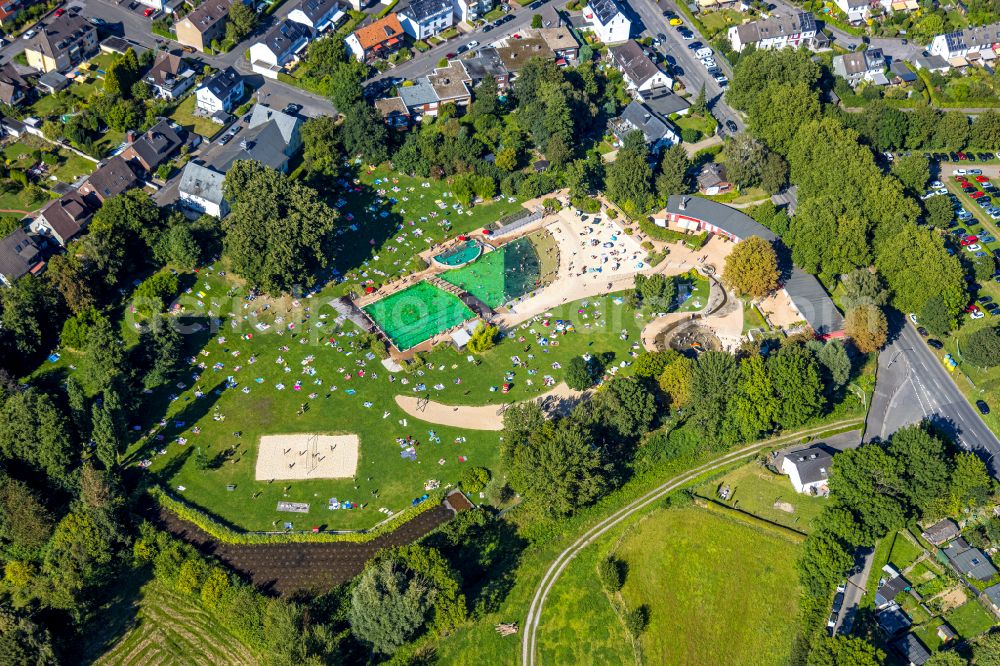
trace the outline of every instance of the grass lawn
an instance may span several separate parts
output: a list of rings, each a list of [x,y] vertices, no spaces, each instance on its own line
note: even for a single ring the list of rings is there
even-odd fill
[[[87,642],[83,647],[88,663],[121,666],[152,664],[190,664],[196,654],[205,663],[228,665],[259,663],[260,657],[217,623],[194,599],[172,591],[155,581],[146,582],[139,587],[139,581],[129,581],[119,598],[99,612],[93,630],[86,633]]]
[[[798,614],[799,589],[795,563],[799,548],[786,540],[695,507],[657,511],[638,524],[622,541],[615,555],[627,561],[629,574],[622,592],[628,607],[648,606],[650,623],[641,640],[644,662],[654,664],[776,664],[788,661]],[[545,608],[550,617],[566,611],[553,605]]]
[[[700,116],[689,113],[682,116],[678,116],[673,122],[681,129],[693,129],[702,133],[704,138],[713,135],[717,125],[717,121],[711,116]],[[693,96],[698,94],[698,90],[691,90]]]
[[[753,329],[757,329],[770,330],[760,310],[748,302],[744,301],[743,305],[744,319],[743,333],[746,333]]]
[[[913,544],[909,539],[905,533],[901,532],[897,534],[889,555],[889,563],[901,571],[915,561],[922,553],[922,549]]]
[[[708,301],[710,290],[710,284],[707,278],[693,270],[677,277],[677,284],[678,292],[677,299],[680,303],[671,311],[682,312],[694,312],[703,309]]]
[[[47,160],[51,160],[54,155],[56,162],[49,165],[49,173],[56,177],[58,181],[71,184],[77,179],[92,172],[96,166],[94,162],[63,148],[58,148],[36,137],[28,135],[14,142],[5,144],[2,149],[3,158],[9,167],[26,170],[35,164],[33,153],[41,150]],[[51,181],[47,179],[42,185],[52,185]]]
[[[808,496],[795,492],[786,476],[773,474],[758,464],[753,463],[739,468],[720,478],[702,486],[697,489],[698,494],[795,530],[808,533],[812,522],[828,504],[825,498]],[[730,501],[723,501],[717,497],[717,489],[728,485],[732,491]],[[775,506],[778,502],[790,505],[795,511],[790,513]]]
[[[185,98],[176,108],[170,118],[186,129],[209,139],[215,136],[223,127],[213,122],[208,118],[204,116],[198,116],[194,115],[196,100],[196,96],[192,93]]]
[[[971,638],[987,631],[996,624],[992,617],[976,600],[972,599],[964,604],[948,612],[944,618],[963,639]]]
[[[727,31],[730,26],[741,24],[743,20],[743,16],[738,12],[726,9],[717,11],[710,12],[700,15],[699,19],[703,26],[707,34],[704,35],[710,42],[718,33]]]

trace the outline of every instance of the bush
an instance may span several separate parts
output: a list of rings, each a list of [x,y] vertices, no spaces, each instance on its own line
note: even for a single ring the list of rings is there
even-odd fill
[[[577,356],[569,360],[566,373],[565,380],[569,388],[578,391],[582,391],[592,387],[595,381],[593,368],[591,364],[579,356]]]
[[[598,213],[601,207],[599,200],[591,197],[581,196],[571,198],[571,205],[576,208],[585,213],[591,214]]]
[[[703,134],[699,130],[692,128],[682,128],[681,133],[682,141],[686,143],[696,143],[701,140]]]
[[[626,611],[624,615],[624,623],[627,630],[633,637],[638,637],[645,629],[648,624],[648,608],[644,605],[637,608]]]
[[[621,589],[625,581],[626,571],[627,565],[621,560],[609,555],[602,560],[598,566],[598,575],[602,585],[607,592],[614,593]]]
[[[475,466],[465,468],[462,473],[460,482],[463,489],[470,493],[477,493],[482,491],[490,481],[491,475],[488,469],[484,467]]]
[[[494,347],[499,331],[499,327],[492,325],[488,325],[481,322],[474,331],[467,345],[467,349],[470,353],[477,354],[483,353]]]

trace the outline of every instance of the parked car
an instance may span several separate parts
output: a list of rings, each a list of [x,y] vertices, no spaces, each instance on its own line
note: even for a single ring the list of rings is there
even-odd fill
[[[964,175],[968,174],[967,170],[963,169],[954,169],[952,173],[957,176]]]
[[[915,313],[910,313],[909,312],[908,317],[913,324],[917,325],[918,321],[917,317]]]
[[[966,172],[970,175],[981,175],[982,173],[983,172],[979,169],[970,169]]]
[[[737,132],[738,128],[737,124],[731,119],[725,122],[725,127],[731,132]]]
[[[971,252],[975,252],[981,250],[981,246],[977,243],[973,243],[965,247],[966,251]]]
[[[25,40],[29,40],[33,38],[37,33],[38,32],[34,29],[30,29],[24,33],[22,38]]]
[[[933,348],[939,350],[943,348],[943,344],[939,340],[933,339],[928,339],[927,344]]]
[[[283,112],[290,115],[294,115],[298,113],[303,108],[302,105],[295,103],[290,103],[284,107]]]
[[[917,328],[918,333],[923,337],[928,337],[928,331],[923,327],[921,326]]]
[[[981,183],[985,183],[989,182],[989,178],[985,176],[981,175],[974,176],[976,181]]]
[[[985,401],[980,399],[976,401],[976,406],[979,412],[983,415],[987,415],[990,413],[990,409],[988,405]]]
[[[154,14],[156,10],[151,7],[147,7],[143,12],[143,16],[148,18]]]
[[[56,17],[61,17],[64,13],[65,15],[65,9],[61,8],[59,8],[55,10],[54,15]]]

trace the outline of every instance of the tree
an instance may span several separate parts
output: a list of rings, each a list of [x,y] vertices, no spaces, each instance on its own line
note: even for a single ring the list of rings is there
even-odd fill
[[[950,492],[950,513],[957,516],[964,510],[982,507],[986,504],[994,487],[994,483],[988,472],[985,464],[976,454],[969,452],[961,452],[954,457],[954,465],[948,485]]]
[[[609,593],[613,594],[621,590],[624,584],[626,575],[626,563],[610,555],[602,559],[598,565],[598,576],[604,589]]]
[[[824,403],[824,389],[817,364],[811,352],[802,345],[793,343],[782,347],[779,351],[768,358],[767,369],[776,393],[780,400],[780,406],[776,420],[784,429],[793,428],[820,414]]]
[[[590,503],[604,492],[606,468],[599,450],[592,446],[589,432],[572,419],[565,418],[558,421],[546,421],[525,439],[511,444],[512,448],[510,475],[512,486],[521,491],[526,500],[534,502],[541,513],[552,518],[562,517],[571,514],[578,508]]]
[[[891,171],[910,192],[917,193],[922,193],[930,178],[930,167],[929,160],[920,154],[912,153],[912,154],[898,157],[892,164]]]
[[[230,42],[235,45],[241,42],[248,37],[256,26],[257,22],[257,14],[248,6],[240,3],[240,7],[232,6],[228,13],[228,20],[226,24],[226,39]]]
[[[936,126],[934,134],[936,145],[951,150],[958,150],[964,147],[967,143],[969,131],[969,121],[965,112],[953,111],[944,113]]]
[[[982,148],[989,150],[1000,144],[1000,114],[995,111],[988,111],[978,115],[974,118],[970,132],[970,145],[975,147]]]
[[[351,156],[359,155],[369,162],[375,164],[385,161],[388,157],[388,131],[385,125],[372,107],[362,101],[346,108],[344,112],[344,121],[341,127],[341,135],[346,152]]]
[[[973,273],[976,279],[981,282],[987,282],[992,279],[996,270],[996,260],[992,255],[988,254],[985,256],[974,256],[972,261],[973,269]]]
[[[829,390],[836,390],[846,385],[850,377],[852,364],[845,346],[841,340],[830,340],[821,346],[816,354],[816,359],[825,370],[825,382]]]
[[[965,276],[958,258],[948,255],[939,236],[926,229],[907,224],[900,231],[885,238],[876,246],[875,265],[892,290],[894,304],[903,312],[915,312],[933,296],[940,296],[950,313],[957,315],[967,302]]]
[[[852,518],[852,545],[870,545],[887,533],[903,526],[906,521],[907,505],[903,494],[904,478],[904,461],[893,456],[877,444],[868,444],[855,449],[843,451],[835,455],[829,479],[830,495],[836,499],[837,507],[847,512]]]
[[[955,328],[957,322],[955,314],[949,310],[940,296],[932,296],[922,307],[919,312],[919,322],[931,333],[938,336],[943,336],[947,334]]]
[[[185,221],[177,221],[164,232],[157,242],[153,250],[157,261],[165,264],[170,263],[187,270],[194,270],[201,262],[201,249],[198,241],[190,225]]]
[[[365,66],[352,58],[338,62],[330,73],[330,99],[337,111],[346,117],[348,112],[363,102],[362,83],[366,77]]]
[[[491,477],[489,470],[484,467],[474,466],[464,468],[461,477],[461,484],[463,489],[469,493],[477,493],[483,490],[488,483]]]
[[[658,383],[661,389],[669,398],[671,406],[675,408],[682,408],[689,403],[691,395],[691,385],[695,364],[691,359],[681,356],[667,365],[658,377]]]
[[[644,605],[635,608],[626,610],[623,618],[623,622],[627,631],[634,637],[638,637],[646,628],[649,620],[648,615],[648,607]]]
[[[659,312],[665,312],[671,310],[677,289],[673,278],[657,274],[647,276],[639,274],[635,279],[635,288],[637,293],[641,298],[643,306]]]
[[[67,488],[72,487],[74,470],[78,459],[70,428],[63,414],[49,396],[33,388],[23,392],[16,393],[9,398],[0,410],[0,453],[6,460],[16,460],[43,474],[53,486]]]
[[[61,344],[69,348],[78,349],[82,349],[85,345],[91,329],[99,320],[105,318],[95,308],[91,307],[67,319],[64,323],[60,337]]]
[[[582,391],[592,387],[596,380],[592,363],[579,356],[574,356],[568,363],[566,371],[565,380],[571,390]]]
[[[996,666],[1000,665],[1000,633],[989,633],[977,637],[972,641],[974,662],[975,666]]]
[[[771,430],[778,414],[779,406],[777,397],[763,360],[758,354],[742,360],[739,369],[739,377],[735,394],[731,402],[728,416],[731,420],[734,428],[742,440],[749,441],[755,440]]]
[[[762,298],[777,288],[779,277],[776,252],[769,242],[758,236],[752,236],[737,244],[726,259],[722,277],[724,283],[738,294],[757,299]]]
[[[49,511],[27,484],[3,475],[0,479],[0,541],[5,552],[11,556],[32,560],[36,558],[49,539],[53,526],[53,520]]]
[[[891,437],[888,448],[888,453],[905,462],[903,473],[905,481],[901,489],[908,502],[922,514],[942,497],[946,496],[951,472],[945,444],[941,439],[931,434],[921,425],[913,425],[896,431]]]
[[[873,305],[860,305],[848,311],[845,320],[845,331],[859,351],[866,353],[872,353],[882,348],[886,342],[888,329],[885,315],[881,309]]]
[[[922,202],[925,210],[925,219],[929,226],[936,228],[946,228],[953,219],[954,213],[951,202],[948,198],[940,196],[935,196]]]
[[[672,350],[649,352],[643,352],[636,358],[632,366],[633,376],[644,379],[655,379],[659,377],[667,366],[673,361],[680,357],[679,353],[671,349]]]
[[[144,81],[140,80],[133,83],[130,90],[132,98],[141,101],[147,101],[153,97],[153,92],[151,87]]]
[[[841,303],[845,310],[849,310],[860,305],[873,305],[881,307],[887,303],[889,295],[881,278],[878,273],[867,268],[859,268],[842,276],[841,280],[844,290]]]
[[[703,432],[712,437],[718,437],[722,432],[722,428],[729,403],[735,392],[738,377],[736,361],[729,353],[709,351],[700,356],[694,368],[690,385],[691,403],[694,409],[693,420]]]
[[[595,399],[595,406],[601,422],[615,432],[615,442],[633,440],[648,431],[656,415],[656,407],[654,397],[642,381],[634,377],[616,376],[605,384]]]
[[[648,153],[641,132],[635,131],[627,134],[624,147],[619,150],[616,160],[607,167],[605,190],[606,195],[625,210],[630,216],[637,216],[645,213],[652,205],[652,189],[651,185],[652,175],[648,162]]]
[[[690,108],[690,113],[694,115],[703,116],[708,113],[706,91],[705,86],[703,83]]]
[[[691,165],[686,151],[682,145],[676,143],[663,152],[657,177],[655,182],[657,194],[662,200],[671,195],[682,194],[690,191],[687,174]]]
[[[56,294],[44,277],[26,276],[0,292],[0,326],[11,338],[16,349],[23,354],[30,356],[50,347],[53,341],[56,323],[59,317],[59,304]]]
[[[124,363],[124,346],[108,320],[104,319],[96,321],[91,330],[78,371],[78,378],[83,385],[95,391],[103,387],[110,385],[113,380],[122,374]]]
[[[806,666],[880,666],[885,658],[885,653],[861,638],[838,635],[831,637],[823,636],[814,642]]]
[[[223,221],[225,254],[230,258],[234,271],[271,294],[286,292],[299,285],[310,286],[315,283],[316,273],[328,265],[332,248],[333,232],[337,226],[338,214],[320,199],[316,191],[274,170],[249,161],[238,161],[230,169],[225,179],[224,190],[227,200],[231,201],[231,212]]]
[[[789,166],[786,160],[780,155],[774,152],[769,152],[764,159],[761,169],[761,179],[760,184],[767,193],[772,195],[777,194],[784,190],[788,182]]]
[[[302,139],[304,164],[310,173],[330,177],[337,175],[343,158],[339,138],[339,132],[336,118],[325,115],[308,119],[302,126],[300,134]]]
[[[481,322],[473,332],[467,346],[469,352],[475,354],[480,354],[494,347],[499,333],[499,329],[496,325],[491,325]]]
[[[962,358],[976,366],[985,368],[1000,365],[1000,327],[986,327],[977,330],[965,336],[962,346]]]
[[[123,443],[120,439],[111,414],[105,405],[94,404],[92,408],[92,432],[91,437],[95,444],[97,457],[106,470],[114,470],[118,463],[118,457]]]
[[[747,133],[737,134],[725,147],[727,172],[729,179],[740,188],[750,187],[761,183],[763,165],[767,151],[763,145]]]

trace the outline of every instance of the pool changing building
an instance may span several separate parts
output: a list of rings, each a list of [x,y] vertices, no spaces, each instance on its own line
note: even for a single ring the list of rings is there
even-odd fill
[[[773,243],[779,239],[775,234],[740,211],[730,207],[704,198],[676,195],[669,197],[666,209],[652,218],[655,225],[663,227],[672,226],[694,232],[708,232],[726,237],[736,243],[751,236],[758,236]],[[826,291],[815,277],[793,266],[790,275],[781,287],[795,310],[819,338],[828,339],[843,336],[844,320]]]

